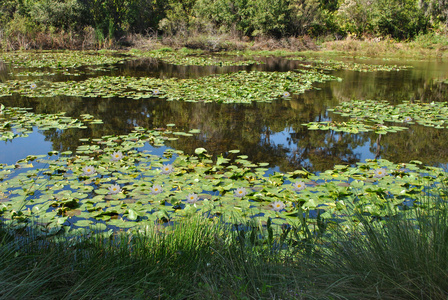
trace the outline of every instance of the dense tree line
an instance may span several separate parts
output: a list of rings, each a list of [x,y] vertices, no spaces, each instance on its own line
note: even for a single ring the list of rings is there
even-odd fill
[[[332,35],[338,37],[349,35],[378,37],[385,36],[400,40],[412,38],[429,30],[445,31],[448,20],[448,0],[0,0],[0,17],[1,33],[5,36],[21,33],[29,35],[38,32],[69,32],[82,33],[89,29],[93,31],[97,38],[116,38],[129,33],[140,33],[144,34],[149,32],[168,35],[190,35],[203,32],[210,33],[233,33],[240,37],[246,36],[251,38],[262,36],[274,37],[303,36],[321,36]]]

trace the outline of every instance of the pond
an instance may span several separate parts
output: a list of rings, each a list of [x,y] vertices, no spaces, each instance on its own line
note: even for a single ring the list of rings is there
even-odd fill
[[[0,144],[0,162],[4,168],[0,201],[7,220],[18,208],[45,211],[40,217],[53,224],[85,226],[100,221],[117,227],[130,227],[137,221],[169,220],[172,212],[185,211],[189,206],[204,212],[184,199],[192,194],[198,195],[209,202],[208,213],[215,216],[225,215],[216,207],[229,205],[238,209],[230,213],[246,218],[249,210],[255,216],[272,216],[280,225],[288,217],[299,219],[304,211],[325,205],[334,209],[341,200],[359,200],[359,193],[352,191],[370,183],[374,188],[372,193],[382,201],[396,197],[387,193],[396,191],[403,195],[395,204],[402,203],[421,191],[427,183],[420,179],[432,173],[431,183],[439,177],[440,169],[425,169],[421,171],[421,166],[445,167],[448,160],[448,133],[441,114],[445,115],[443,103],[448,97],[448,61],[400,61],[360,58],[315,56],[300,60],[283,57],[236,56],[211,65],[203,62],[208,56],[176,56],[172,54],[159,57],[104,55],[110,61],[74,61],[72,53],[61,53],[56,65],[48,63],[51,57],[6,56],[0,66],[2,96],[0,102],[6,109],[11,107],[30,108],[26,111],[16,111],[11,117],[15,120],[25,113],[33,113],[32,120],[65,112],[64,126],[49,127],[49,119],[36,128],[37,122],[13,128],[14,137],[6,138],[6,131],[2,132],[4,142]],[[378,106],[382,99],[403,110],[416,105],[442,103],[435,115],[437,123],[426,126],[418,118],[421,107],[402,116],[395,112],[395,119],[382,118],[386,108]],[[366,120],[365,116],[341,115],[336,108],[353,100],[376,100],[372,103],[360,102],[360,111],[372,106],[378,119],[371,119],[368,131],[358,123],[347,129],[349,119]],[[89,163],[98,169],[102,166],[92,161],[103,161],[115,151],[123,151],[127,156],[121,166],[108,164],[97,182],[81,172]],[[163,179],[155,179],[157,170],[173,163],[175,172]],[[310,122],[342,125],[331,130],[312,130]],[[377,171],[384,170],[396,176],[381,183]],[[110,196],[106,191],[116,183],[124,193]],[[100,153],[88,145],[93,142],[111,147]],[[229,175],[221,167],[233,162],[237,164]],[[309,195],[292,186],[306,183]],[[37,183],[44,186],[38,193],[28,194]],[[154,194],[154,185],[163,186],[164,194]],[[178,65],[186,57],[193,57],[185,63],[197,63],[202,65]],[[59,170],[50,163],[61,158]],[[202,180],[203,187],[193,187],[195,180]],[[157,199],[141,200],[152,192]],[[123,145],[117,139],[141,144]],[[26,200],[26,205],[12,204],[19,199]],[[281,202],[282,210],[268,210]],[[371,70],[371,66],[382,65],[384,70]],[[18,186],[30,188],[22,193],[17,192]],[[71,221],[83,216],[90,222]],[[242,197],[236,195],[242,188],[247,189]],[[190,187],[183,190],[179,179]],[[30,155],[39,157],[18,162]],[[141,187],[144,181],[149,182],[146,190]],[[162,212],[157,205],[170,208]],[[143,128],[158,130],[144,133]],[[21,131],[25,131],[27,137],[19,137]],[[219,93],[226,88],[226,98]],[[123,226],[123,220],[134,221]],[[196,169],[209,166],[207,171]],[[68,167],[78,164],[77,170]],[[140,173],[128,170],[138,168]],[[329,192],[329,183],[335,191]],[[149,213],[155,218],[143,217]],[[51,172],[42,171],[50,166]],[[81,161],[74,160],[76,153]],[[51,206],[42,204],[53,201]],[[142,181],[133,182],[132,177]]]

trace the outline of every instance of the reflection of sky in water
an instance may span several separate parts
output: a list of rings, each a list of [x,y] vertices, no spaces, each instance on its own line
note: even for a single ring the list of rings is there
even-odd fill
[[[374,159],[375,157],[375,153],[372,153],[370,150],[370,141],[367,141],[364,145],[356,147],[353,151],[356,154],[360,154],[360,162],[365,162],[366,159]]]
[[[13,164],[19,160],[24,158],[30,155],[37,155],[48,154],[48,152],[52,151],[52,143],[49,141],[45,141],[45,136],[39,133],[37,129],[33,127],[33,133],[26,137],[25,138],[21,137],[16,138],[11,141],[0,141],[0,163]]]
[[[142,147],[138,148],[139,151],[146,151],[153,155],[163,156],[164,152],[169,149],[173,149],[165,146],[158,147],[154,147],[147,143],[144,143],[146,144]],[[170,162],[174,161],[175,157],[178,155],[174,154],[173,155],[172,161],[171,159]]]
[[[44,136],[35,128],[33,128],[33,133],[26,137],[20,137],[16,138],[11,141],[0,141],[0,164],[9,164],[7,165],[15,164],[18,160],[23,159],[30,155],[48,155],[48,152],[53,150],[51,141],[46,141]],[[166,146],[154,147],[147,143],[145,143],[144,147],[138,148],[141,151],[146,151],[154,155],[162,157],[165,151],[172,148]],[[172,163],[178,155],[174,154],[167,163]]]

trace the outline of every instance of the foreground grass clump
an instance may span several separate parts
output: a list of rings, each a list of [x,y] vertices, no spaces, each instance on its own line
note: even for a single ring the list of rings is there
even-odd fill
[[[364,215],[358,214],[359,222],[350,224],[350,229],[337,228],[331,241],[314,264],[318,269],[312,270],[318,272],[315,288],[321,287],[337,298],[368,299],[446,299],[448,294],[448,207],[446,201],[439,199],[424,199],[420,207],[397,214],[390,218],[377,222]]]
[[[228,227],[207,219],[195,219],[167,227],[152,227],[130,234],[106,235],[85,235],[75,238],[56,237],[38,238],[32,230],[26,236],[12,235],[4,228],[0,231],[0,282],[3,287],[0,293],[0,299],[14,299],[19,298],[72,299],[97,298],[108,299],[115,297],[122,299],[183,299],[187,298],[236,299],[243,297],[272,299],[274,295],[285,294],[287,286],[294,286],[294,273],[298,272],[291,268],[285,270],[279,255],[271,252],[259,242],[250,245],[245,242],[243,231],[233,231]]]
[[[100,298],[165,299],[446,299],[448,292],[448,206],[440,199],[425,199],[420,207],[395,213],[394,217],[379,219],[360,214],[356,215],[357,221],[347,222],[337,225],[322,219],[315,233],[308,232],[305,239],[297,239],[298,228],[285,228],[275,233],[269,221],[267,227],[257,227],[252,224],[228,226],[219,221],[198,217],[166,227],[152,226],[131,233],[95,235],[91,233],[77,237],[51,237],[37,238],[32,232],[11,235],[5,226],[0,231],[0,282],[4,288],[0,293],[0,299],[30,298],[63,299]]]

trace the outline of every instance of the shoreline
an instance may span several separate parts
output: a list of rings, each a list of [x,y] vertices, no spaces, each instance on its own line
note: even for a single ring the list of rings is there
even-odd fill
[[[137,50],[142,51],[155,51],[166,48],[173,52],[185,48],[194,53],[200,52],[209,53],[240,51],[244,53],[248,53],[281,56],[306,52],[311,53],[319,53],[336,56],[342,54],[357,57],[386,58],[438,58],[448,58],[448,38],[446,43],[432,42],[429,37],[424,42],[418,40],[403,42],[385,39],[378,39],[360,40],[349,38],[343,40],[319,42],[308,37],[274,39],[266,38],[249,41],[242,39],[233,39],[223,40],[218,44],[210,46],[208,39],[196,40],[194,36],[183,41],[179,40],[175,41],[171,38],[165,38],[134,36],[131,41],[123,42],[112,41],[95,45],[76,47],[47,47],[21,47],[17,49],[4,47],[0,52],[29,51],[102,51],[112,50],[125,51]]]

